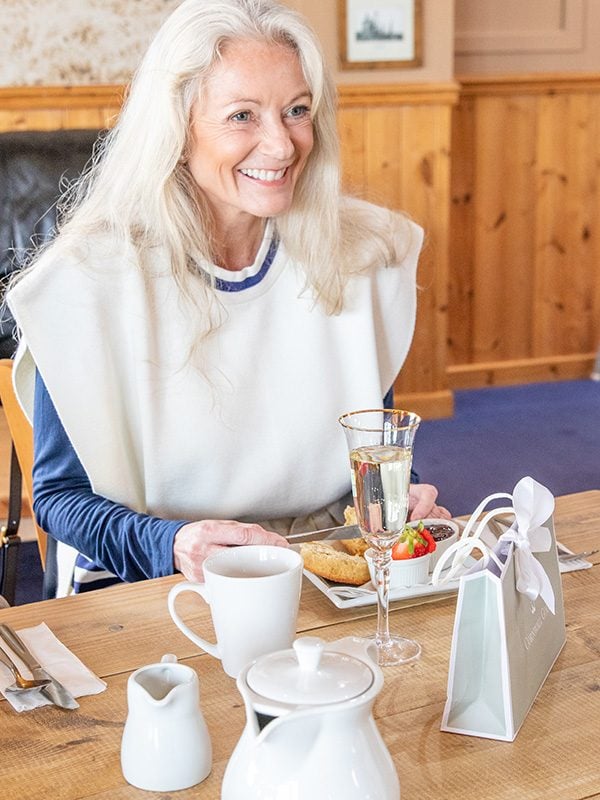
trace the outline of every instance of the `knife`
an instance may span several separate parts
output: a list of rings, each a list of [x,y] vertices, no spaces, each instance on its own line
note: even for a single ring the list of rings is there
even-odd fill
[[[67,709],[78,709],[79,704],[70,692],[59,682],[44,670],[15,631],[8,624],[0,624],[0,636],[17,657],[27,666],[35,679],[46,679],[50,681],[48,685],[40,689],[40,693],[48,699],[55,705]]]
[[[297,543],[317,541],[328,541],[357,538],[362,536],[360,529],[358,525],[344,525],[330,528],[293,534],[286,536],[287,540],[293,543]]]

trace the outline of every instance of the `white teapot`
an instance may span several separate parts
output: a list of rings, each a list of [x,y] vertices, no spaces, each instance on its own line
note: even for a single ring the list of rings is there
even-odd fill
[[[400,800],[399,780],[391,758],[372,716],[373,703],[383,684],[383,674],[371,657],[372,646],[367,640],[350,637],[329,643],[315,637],[301,637],[294,642],[293,648],[262,656],[242,671],[237,679],[237,686],[244,699],[247,719],[244,731],[228,763],[223,780],[221,800],[272,800],[276,798],[340,798],[350,800]]]

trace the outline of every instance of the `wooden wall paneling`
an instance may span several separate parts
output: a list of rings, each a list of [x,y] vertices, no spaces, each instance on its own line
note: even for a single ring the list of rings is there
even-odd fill
[[[342,166],[342,179],[344,190],[350,194],[359,197],[365,197],[365,165],[364,161],[365,143],[365,120],[366,114],[365,110],[358,108],[347,108],[338,110],[338,128],[340,136],[340,154]]]
[[[401,405],[409,405],[427,416],[451,415],[453,408],[453,398],[447,384],[447,307],[449,212],[450,149],[451,106],[447,105],[434,106],[409,106],[403,109],[403,166],[400,178],[402,206],[426,230],[426,244],[420,261],[418,277],[419,285],[417,324],[413,343],[405,365],[395,385],[396,402]]]
[[[532,232],[534,209],[534,189],[532,183],[532,170],[535,151],[535,98],[499,98],[493,97],[478,99],[476,122],[477,147],[473,155],[475,162],[475,224],[472,322],[473,340],[470,360],[474,362],[531,356],[531,318],[532,276],[534,260]]]
[[[558,97],[542,97],[539,101],[539,121],[541,134],[538,140],[536,158],[539,188],[536,206],[536,223],[535,227],[537,262],[537,281],[533,312],[536,322],[535,328],[534,351],[537,356],[552,355],[556,347],[554,325],[563,321],[565,301],[562,291],[563,282],[560,276],[568,272],[566,230],[563,221],[562,211],[566,203],[566,189],[568,181],[568,137],[566,132],[569,97],[565,95]]]
[[[475,128],[476,98],[466,96],[452,111],[451,152],[451,195],[449,241],[448,318],[448,364],[470,363],[472,357],[474,288],[473,283],[474,264],[473,247],[475,223],[474,205],[476,197],[475,190]]]
[[[503,280],[503,262],[500,252],[507,225],[507,200],[504,194],[505,169],[502,160],[505,155],[503,145],[503,101],[498,102],[493,98],[477,98],[475,124],[476,148],[472,154],[475,185],[473,211],[474,219],[472,248],[474,263],[473,275],[473,302],[471,306],[471,326],[472,336],[469,361],[487,361],[494,357],[502,339],[498,325],[501,312],[499,298],[502,294]],[[493,151],[495,158],[488,158]],[[489,191],[493,185],[496,191]]]
[[[597,174],[589,167],[597,161],[596,127],[592,112],[598,110],[597,101],[582,93],[557,97],[540,98],[540,128],[553,134],[539,136],[538,149],[539,191],[536,230],[538,262],[536,273],[538,282],[534,312],[536,321],[535,355],[564,355],[593,349],[594,311],[594,292],[598,271],[592,239],[600,233],[593,200],[598,188]]]
[[[55,87],[0,87],[0,131],[21,130],[50,130],[76,128],[100,128],[113,124],[121,106],[124,90],[122,86],[105,85],[107,86]]]
[[[595,94],[600,91],[600,73],[578,72],[561,72],[527,73],[504,75],[463,76],[460,80],[460,100],[468,96],[472,97],[530,95],[540,96],[578,93]]]
[[[19,114],[13,111],[3,109],[0,104],[0,132],[14,130],[19,130],[18,123]]]
[[[42,130],[53,130],[61,127],[61,111],[54,109],[35,109],[23,110],[10,110],[6,111],[0,110],[0,123],[2,126],[2,130],[9,131]]]
[[[483,362],[448,366],[448,385],[454,389],[468,389],[489,386],[498,386],[562,380],[575,380],[589,377],[595,353],[586,353],[561,356],[519,359],[508,359],[503,361]]]
[[[117,109],[108,107],[95,109],[83,108],[73,108],[37,109],[13,111],[0,109],[0,131],[53,130],[82,128],[87,129],[101,128],[111,125],[117,113]]]
[[[96,128],[100,129],[112,124],[111,119],[114,116],[110,109],[105,109],[101,108],[95,109],[64,109],[62,116],[62,127],[66,129],[79,129]]]
[[[569,112],[569,181],[567,191],[567,207],[562,210],[568,225],[567,249],[569,256],[569,269],[566,277],[565,294],[570,300],[565,311],[566,317],[563,326],[563,338],[558,353],[586,352],[596,347],[595,332],[596,308],[594,302],[595,289],[600,280],[600,264],[595,258],[597,252],[593,242],[600,234],[600,219],[596,213],[594,201],[600,188],[600,176],[593,168],[600,154],[600,143],[597,137],[597,116],[600,110],[600,98],[596,95],[578,93],[570,97]]]
[[[365,136],[363,156],[365,175],[365,198],[380,205],[400,210],[402,206],[401,184],[402,162],[404,155],[402,136],[402,109],[397,107],[375,107],[369,109],[365,122]]]
[[[592,140],[595,144],[592,165],[593,174],[590,178],[589,186],[591,194],[587,201],[595,223],[591,238],[592,250],[591,255],[592,269],[596,274],[595,286],[592,291],[593,299],[592,326],[592,349],[594,353],[600,352],[600,278],[598,274],[600,270],[600,94],[593,95],[592,108],[593,127],[590,134]]]
[[[420,260],[418,280],[422,288],[419,292],[417,326],[410,354],[395,385],[395,401],[398,405],[409,406],[425,416],[445,416],[452,413],[453,400],[446,381],[446,335],[448,242],[450,107],[456,98],[446,86],[429,94],[424,86],[403,96],[393,87],[385,94],[380,87],[363,87],[360,96],[353,91],[344,91],[338,116],[345,187],[372,202],[409,213],[427,232],[426,247]]]
[[[535,214],[535,184],[534,179],[537,127],[537,98],[525,95],[517,95],[507,99],[503,114],[505,133],[502,144],[505,155],[501,189],[506,201],[507,226],[502,233],[501,244],[502,291],[499,296],[501,309],[500,316],[503,333],[503,341],[500,347],[501,358],[514,359],[532,357],[532,330],[534,323],[531,317],[532,298],[535,290],[534,282],[535,244],[533,233]]]
[[[600,269],[600,83],[597,75],[561,75],[467,78],[453,122],[452,207],[449,328],[451,332],[448,379],[451,388],[588,377],[600,339]]]

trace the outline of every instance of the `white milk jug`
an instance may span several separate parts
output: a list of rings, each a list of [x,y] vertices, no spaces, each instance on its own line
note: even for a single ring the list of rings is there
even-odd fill
[[[121,765],[124,777],[132,785],[142,789],[159,792],[175,791],[193,786],[206,778],[210,772],[212,763],[212,749],[209,734],[199,703],[199,682],[195,671],[188,666],[178,663],[175,656],[165,655],[161,662],[140,668],[130,675],[127,686],[128,714],[121,743]]]
[[[246,726],[226,768],[222,788],[221,800],[273,800],[277,798],[312,798],[333,797],[351,800],[400,800],[400,789],[396,770],[372,715],[373,703],[383,684],[383,673],[371,658],[369,641],[351,637],[328,643],[316,637],[304,637],[296,640],[292,649],[272,653],[259,658],[240,673],[236,683],[245,703]]]

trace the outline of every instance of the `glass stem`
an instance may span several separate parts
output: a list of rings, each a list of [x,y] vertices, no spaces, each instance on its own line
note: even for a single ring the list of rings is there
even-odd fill
[[[374,559],[377,587],[377,624],[376,641],[378,645],[385,645],[390,640],[389,627],[389,590],[390,572],[391,554],[390,550],[384,550],[376,549]]]

